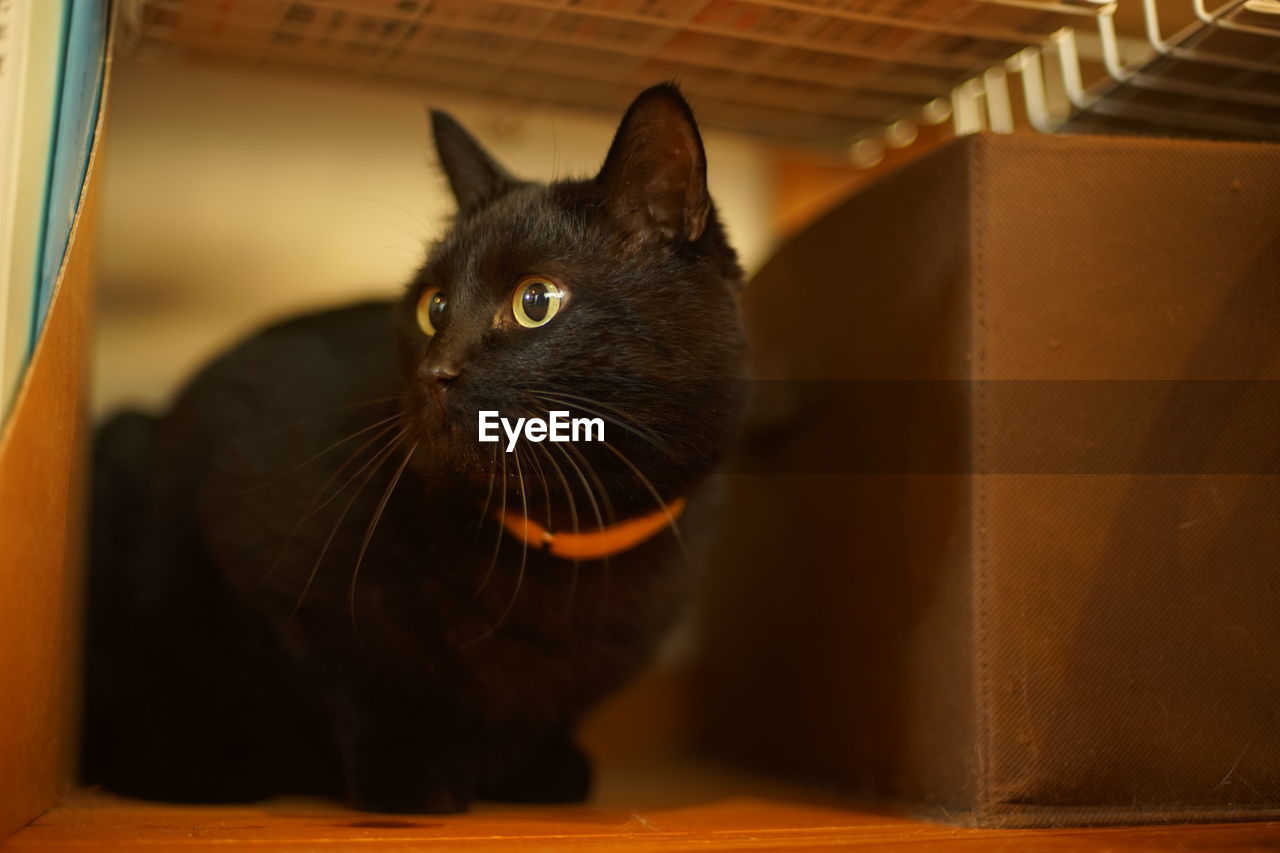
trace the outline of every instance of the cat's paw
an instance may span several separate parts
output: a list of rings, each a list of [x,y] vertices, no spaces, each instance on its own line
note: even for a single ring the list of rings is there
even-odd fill
[[[593,774],[590,760],[575,744],[567,740],[556,740],[547,743],[526,755],[519,763],[485,785],[480,792],[480,799],[514,803],[549,804],[582,802],[589,795],[592,785]]]
[[[401,814],[452,814],[468,811],[474,799],[473,785],[459,780],[449,784],[439,780],[409,779],[394,773],[384,773],[376,777],[353,781],[348,784],[348,802],[354,808],[362,811]]]
[[[347,800],[352,808],[367,812],[397,814],[453,814],[465,812],[470,808],[473,798],[471,793],[441,788],[425,791],[388,789],[378,790],[360,790],[351,792]]]

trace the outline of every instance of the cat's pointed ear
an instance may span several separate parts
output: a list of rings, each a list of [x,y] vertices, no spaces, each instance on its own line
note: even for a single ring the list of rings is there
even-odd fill
[[[448,113],[432,109],[430,115],[439,161],[444,170],[461,213],[470,212],[502,194],[519,182],[482,148],[478,142]]]
[[[622,120],[597,180],[624,226],[642,236],[695,241],[704,233],[710,208],[710,199],[706,182],[706,161],[702,142],[691,110],[675,84],[665,83],[647,89],[634,100]]]

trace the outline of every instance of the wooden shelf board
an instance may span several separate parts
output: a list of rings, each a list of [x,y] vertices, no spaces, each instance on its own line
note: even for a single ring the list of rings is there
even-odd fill
[[[605,767],[595,800],[588,806],[514,807],[485,804],[470,814],[455,816],[377,815],[355,812],[321,800],[285,799],[254,805],[218,806],[167,805],[129,800],[90,790],[78,791],[3,845],[5,853],[20,851],[174,851],[248,848],[260,852],[355,849],[417,850],[499,847],[533,850],[830,850],[911,851],[934,847],[950,851],[1022,851],[1275,850],[1280,844],[1280,823],[1227,824],[1060,830],[982,830],[910,819],[842,801],[829,794],[685,759]]]

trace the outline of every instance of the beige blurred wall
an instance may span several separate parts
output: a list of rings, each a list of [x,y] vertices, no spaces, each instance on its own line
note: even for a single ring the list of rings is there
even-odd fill
[[[447,221],[453,206],[430,144],[425,115],[427,103],[453,111],[513,172],[535,178],[591,174],[599,167],[618,118],[531,106],[526,108],[440,93],[360,86],[331,79],[185,61],[124,59],[114,65],[110,124],[103,166],[99,306],[96,331],[94,409],[100,414],[124,404],[160,405],[201,362],[259,324],[298,310],[397,293]],[[771,248],[770,150],[746,138],[706,131],[710,184],[731,236],[749,270],[759,267]]]

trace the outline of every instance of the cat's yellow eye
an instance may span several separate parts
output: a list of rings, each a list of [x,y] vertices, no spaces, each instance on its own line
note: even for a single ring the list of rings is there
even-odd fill
[[[419,300],[417,308],[417,319],[421,328],[427,335],[432,336],[437,332],[443,320],[443,316],[447,305],[447,300],[439,286],[425,289]]]
[[[513,297],[512,306],[514,317],[519,324],[527,328],[535,328],[545,325],[553,319],[560,309],[564,300],[565,293],[558,285],[546,278],[538,276],[527,276],[517,284]]]

